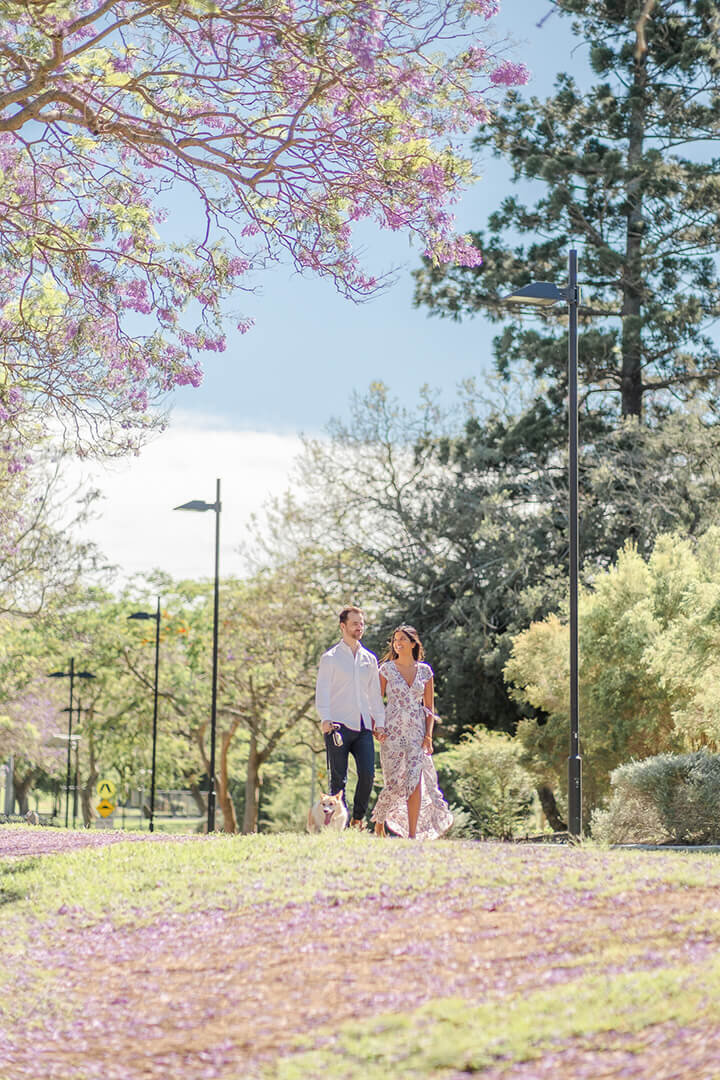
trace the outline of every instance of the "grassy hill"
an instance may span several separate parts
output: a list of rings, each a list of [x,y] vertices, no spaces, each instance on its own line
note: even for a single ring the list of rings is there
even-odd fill
[[[720,1077],[720,1033],[715,1020],[720,992],[720,861],[712,855],[442,841],[423,844],[364,836],[145,837],[10,827],[0,829],[0,1079],[5,1080],[242,1080],[249,1077],[280,1080],[481,1077],[485,1080],[639,1077]]]

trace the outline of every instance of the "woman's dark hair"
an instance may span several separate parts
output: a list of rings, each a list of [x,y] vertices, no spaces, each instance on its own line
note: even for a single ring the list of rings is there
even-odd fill
[[[396,633],[401,632],[407,636],[412,643],[412,650],[414,661],[421,661],[424,657],[424,650],[417,630],[413,627],[406,624],[402,624],[394,629],[390,637],[385,654],[381,657],[381,662],[384,662],[397,659],[398,655],[394,648],[393,642]]]

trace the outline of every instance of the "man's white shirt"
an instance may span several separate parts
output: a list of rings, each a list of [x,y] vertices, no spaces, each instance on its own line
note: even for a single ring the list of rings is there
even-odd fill
[[[376,729],[383,730],[385,722],[385,713],[380,688],[377,658],[359,643],[356,653],[342,640],[321,656],[316,685],[316,707],[322,722],[343,724],[350,729],[360,731],[362,718],[365,722],[365,727],[370,728],[373,719]]]

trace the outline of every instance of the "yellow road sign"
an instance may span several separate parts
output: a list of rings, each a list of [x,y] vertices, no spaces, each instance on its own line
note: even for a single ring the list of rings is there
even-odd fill
[[[103,798],[98,804],[96,808],[99,813],[102,817],[107,817],[113,813],[115,809],[115,804]]]
[[[99,781],[96,790],[98,795],[101,800],[110,800],[115,795],[116,789],[115,784],[109,780],[104,779]]]

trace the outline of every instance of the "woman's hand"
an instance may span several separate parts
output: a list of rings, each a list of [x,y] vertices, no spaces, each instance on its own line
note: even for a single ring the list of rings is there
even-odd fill
[[[431,735],[426,734],[423,739],[422,746],[424,753],[428,755],[433,755],[433,744]]]

